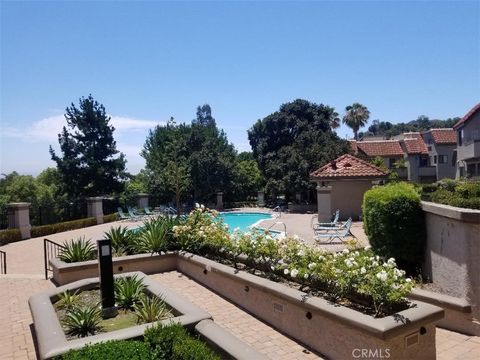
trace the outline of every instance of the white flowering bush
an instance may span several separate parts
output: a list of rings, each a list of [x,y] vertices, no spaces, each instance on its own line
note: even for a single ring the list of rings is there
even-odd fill
[[[207,209],[202,205],[197,205],[191,212],[185,221],[180,225],[173,227],[173,237],[177,240],[179,249],[205,255],[217,256],[222,253],[228,254],[232,252],[232,242],[229,235],[227,227],[223,222],[218,219],[218,213],[214,210]]]
[[[374,253],[371,248],[352,250],[346,249],[338,253],[329,253],[305,244],[297,238],[285,238],[280,240],[272,238],[268,232],[255,231],[243,233],[239,231],[229,234],[226,225],[216,218],[218,214],[201,206],[197,206],[190,214],[183,224],[175,226],[173,230],[180,249],[203,255],[232,260],[236,263],[243,262],[251,268],[262,271],[266,275],[270,277],[274,275],[293,281],[301,285],[303,289],[326,291],[332,299],[338,301],[347,300],[371,308],[376,316],[388,314],[406,306],[406,297],[412,289],[413,283],[411,279],[406,277],[404,271],[398,268],[393,258],[383,259]]]

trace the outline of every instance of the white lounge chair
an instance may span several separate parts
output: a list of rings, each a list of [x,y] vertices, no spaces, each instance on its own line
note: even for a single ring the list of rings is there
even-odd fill
[[[344,239],[348,237],[356,238],[351,232],[352,219],[350,217],[343,226],[339,227],[329,228],[323,228],[318,230],[314,230],[315,235],[314,237],[317,242],[322,243],[324,238],[327,243],[331,243],[333,240],[337,239],[344,243]]]

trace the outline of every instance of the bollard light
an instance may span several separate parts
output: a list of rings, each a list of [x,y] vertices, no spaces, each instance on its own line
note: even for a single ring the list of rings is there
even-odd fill
[[[97,241],[98,257],[99,269],[100,289],[101,293],[102,315],[103,318],[110,318],[117,315],[118,311],[115,305],[114,282],[112,260],[111,242],[107,239]]]

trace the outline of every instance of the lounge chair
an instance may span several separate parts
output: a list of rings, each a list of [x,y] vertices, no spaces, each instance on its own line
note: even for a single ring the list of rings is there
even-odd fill
[[[343,243],[345,238],[350,237],[356,238],[351,232],[352,219],[350,217],[343,226],[325,229],[314,230],[315,236],[315,240],[322,244],[322,239],[326,239],[326,242],[331,243],[333,240],[338,239]]]
[[[316,215],[312,218],[312,228],[315,230],[320,230],[326,228],[326,229],[334,227],[336,227],[339,225],[338,222],[340,213],[341,212],[337,209],[334,214],[334,217],[332,221],[328,223],[318,223],[320,222],[313,223],[313,219],[314,219]]]
[[[157,216],[161,215],[161,213],[156,211],[152,211],[148,208],[150,207],[144,207],[144,211],[147,216]]]
[[[141,220],[144,216],[140,214],[136,213],[134,209],[130,207],[127,207],[127,210],[129,215],[132,220]]]
[[[133,219],[129,216],[128,216],[124,213],[122,208],[118,206],[117,211],[121,222],[122,221],[132,220]]]

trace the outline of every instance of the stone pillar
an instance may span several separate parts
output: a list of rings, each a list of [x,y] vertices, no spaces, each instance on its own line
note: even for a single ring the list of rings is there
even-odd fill
[[[145,193],[140,193],[138,194],[137,195],[137,208],[142,209],[149,206],[149,194]]]
[[[261,207],[265,206],[265,202],[264,195],[265,195],[264,191],[258,191],[257,202],[258,206]]]
[[[332,186],[324,184],[323,186],[319,183],[317,183],[317,188],[316,186],[317,194],[318,220],[320,222],[330,222],[332,217],[331,200],[331,196]]]
[[[98,224],[103,224],[103,198],[101,197],[90,197],[86,199],[87,201],[87,216],[96,218],[97,225]]]
[[[223,208],[223,192],[217,192],[217,196],[216,209],[218,210],[222,210]]]
[[[27,239],[31,237],[31,226],[30,222],[29,209],[32,203],[22,202],[17,203],[11,203],[7,204],[8,218],[8,228],[16,228],[20,230],[22,239]]]

